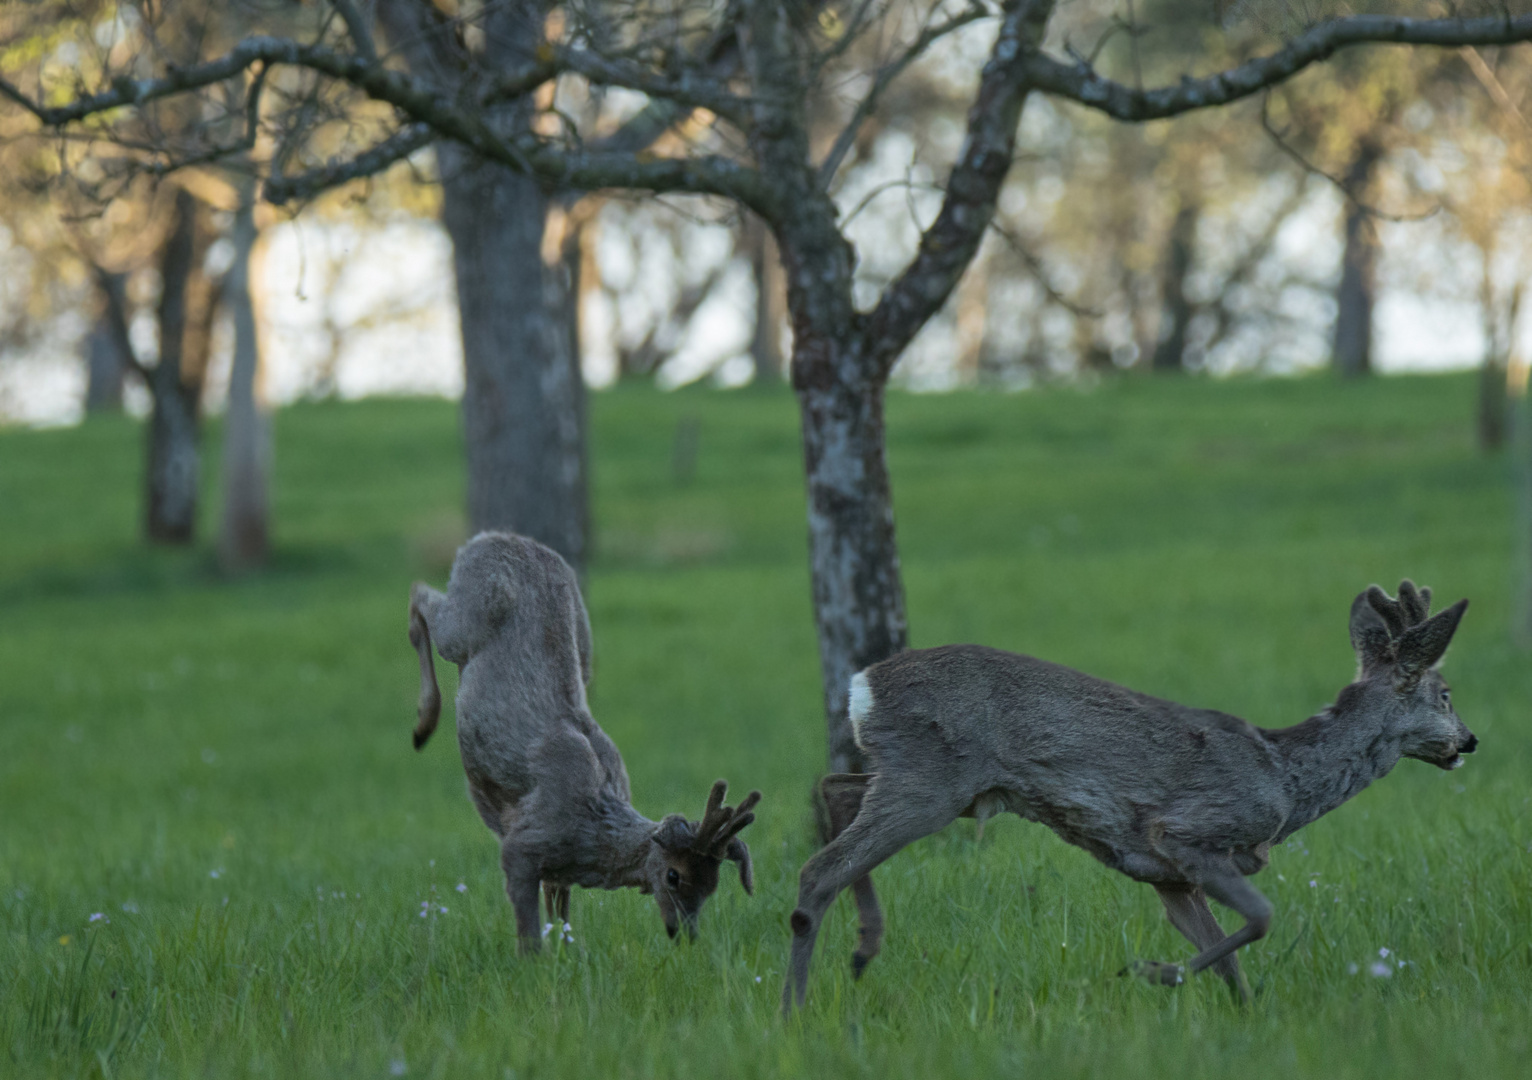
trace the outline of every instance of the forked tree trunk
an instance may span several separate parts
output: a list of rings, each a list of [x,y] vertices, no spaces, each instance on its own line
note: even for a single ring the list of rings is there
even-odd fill
[[[1373,319],[1376,291],[1376,269],[1379,252],[1377,232],[1370,215],[1360,200],[1369,199],[1376,169],[1382,157],[1382,147],[1370,140],[1363,140],[1346,177],[1346,187],[1351,196],[1346,205],[1342,272],[1336,295],[1337,310],[1333,348],[1333,360],[1336,370],[1345,378],[1361,377],[1370,373]]]
[[[1184,198],[1173,221],[1168,239],[1162,278],[1159,339],[1152,360],[1152,370],[1161,374],[1184,371],[1188,332],[1194,310],[1185,293],[1185,282],[1193,264],[1197,227],[1200,216],[1200,205],[1194,198]]]
[[[471,530],[507,529],[545,542],[580,571],[586,556],[586,465],[584,453],[584,387],[572,342],[569,285],[560,266],[548,267],[541,256],[548,201],[537,182],[504,166],[483,162],[453,143],[438,145],[444,193],[442,219],[453,243],[465,368],[465,387],[462,405],[468,479],[468,510]]]
[[[223,508],[219,540],[219,563],[226,572],[238,572],[264,564],[268,554],[269,527],[270,418],[258,399],[260,351],[254,290],[258,287],[256,248],[258,238],[252,203],[245,201],[236,214],[233,236],[235,256],[225,284],[225,300],[233,321],[234,341],[222,460]]]
[[[202,270],[209,240],[196,199],[184,190],[176,193],[172,227],[161,256],[162,291],[157,311],[160,334],[159,357],[148,378],[153,404],[148,430],[146,514],[146,533],[152,543],[187,544],[194,538],[200,479],[199,410],[217,289]]]

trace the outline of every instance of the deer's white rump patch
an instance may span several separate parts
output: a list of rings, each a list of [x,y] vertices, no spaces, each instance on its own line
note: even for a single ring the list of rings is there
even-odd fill
[[[853,731],[853,735],[858,747],[862,747],[861,736],[861,725],[873,706],[873,696],[865,672],[857,672],[850,681],[848,712]]]

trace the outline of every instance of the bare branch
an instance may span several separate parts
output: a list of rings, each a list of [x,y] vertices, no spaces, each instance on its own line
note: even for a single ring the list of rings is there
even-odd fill
[[[1281,151],[1308,173],[1323,179],[1339,190],[1348,202],[1354,203],[1367,216],[1395,223],[1416,222],[1435,216],[1442,209],[1439,204],[1419,213],[1407,214],[1396,214],[1384,211],[1370,203],[1363,200],[1353,184],[1317,165],[1286,139],[1286,132],[1277,130],[1269,117],[1269,94],[1262,98],[1260,120],[1263,131]]]
[[[748,101],[729,91],[724,83],[707,72],[684,67],[675,78],[662,77],[642,65],[605,57],[590,49],[549,48],[550,64],[555,71],[577,74],[598,85],[615,86],[641,92],[651,97],[697,108],[705,108],[742,128],[748,123]],[[491,100],[502,100],[498,94]],[[513,96],[526,92],[520,89]]]
[[[1315,25],[1280,50],[1203,79],[1184,78],[1179,84],[1145,91],[1135,90],[1104,77],[1086,64],[1067,64],[1036,51],[1024,59],[1025,76],[1036,89],[1072,100],[1122,120],[1143,121],[1166,118],[1239,100],[1277,84],[1341,49],[1364,44],[1387,43],[1452,47],[1516,43],[1532,40],[1532,15],[1437,19],[1420,19],[1365,15],[1326,20]]]
[[[1510,97],[1506,90],[1477,49],[1471,46],[1465,46],[1460,49],[1460,54],[1496,105],[1513,118],[1524,132],[1532,130],[1532,125]]]
[[[95,115],[207,87],[234,77],[256,62],[303,67],[350,84],[373,99],[393,106],[415,123],[428,125],[438,136],[456,140],[483,156],[557,184],[592,190],[619,187],[658,192],[687,191],[736,198],[769,220],[780,220],[783,210],[759,172],[717,155],[682,159],[653,158],[638,154],[565,152],[532,136],[508,137],[494,130],[480,104],[459,102],[409,74],[381,67],[327,47],[268,37],[251,37],[214,61],[172,70],[160,78],[114,80],[112,88],[57,107],[43,106],[0,79],[0,93],[19,103],[49,127],[63,127]],[[495,83],[495,92],[510,96],[528,92],[547,80],[550,69],[540,64],[514,78]]]
[[[331,0],[332,6],[343,21],[359,55],[365,60],[371,63],[377,63],[378,57],[369,23],[352,0]]]
[[[1001,28],[968,116],[968,126],[962,150],[947,182],[947,195],[935,220],[924,232],[915,258],[886,291],[868,320],[866,357],[876,373],[886,373],[906,344],[946,300],[976,253],[995,211],[996,200],[1011,164],[1022,106],[1032,86],[1025,67],[1038,53],[1056,0],[1006,0]]]
[[[1103,312],[1074,300],[1064,293],[1053,283],[1052,275],[1040,257],[1035,254],[1016,233],[997,220],[991,220],[988,227],[1003,239],[1006,245],[1030,273],[1048,300],[1066,310],[1075,317],[1093,319],[1102,317]]]
[[[356,179],[375,175],[432,142],[436,135],[427,124],[417,123],[409,125],[352,159],[334,162],[291,176],[276,175],[267,179],[263,188],[263,198],[274,205],[284,205],[293,200],[308,200],[329,189]]]
[[[928,26],[904,52],[880,69],[871,87],[836,140],[819,169],[818,182],[822,188],[828,188],[845,157],[853,145],[862,127],[875,110],[882,94],[890,84],[937,41],[962,27],[992,14],[977,0],[970,0],[969,6],[963,11],[936,25]]]

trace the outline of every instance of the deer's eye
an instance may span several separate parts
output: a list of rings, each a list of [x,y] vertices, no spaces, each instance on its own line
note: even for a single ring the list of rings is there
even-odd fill
[[[680,875],[676,869],[669,869],[666,875],[667,884],[672,887],[678,886],[680,881]]]

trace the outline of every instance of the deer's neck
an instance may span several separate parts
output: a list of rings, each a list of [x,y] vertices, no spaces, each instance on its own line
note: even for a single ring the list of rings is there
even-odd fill
[[[1373,781],[1387,774],[1402,757],[1397,741],[1388,734],[1385,717],[1368,711],[1352,710],[1337,704],[1292,727],[1267,731],[1267,737],[1286,763],[1287,787],[1293,808],[1279,839],[1308,824],[1355,796]]]
[[[650,853],[652,838],[658,825],[636,811],[630,803],[613,798],[603,802],[598,815],[591,851],[596,855],[597,865],[593,868],[600,876],[604,888],[641,887],[648,885],[643,872]]]

